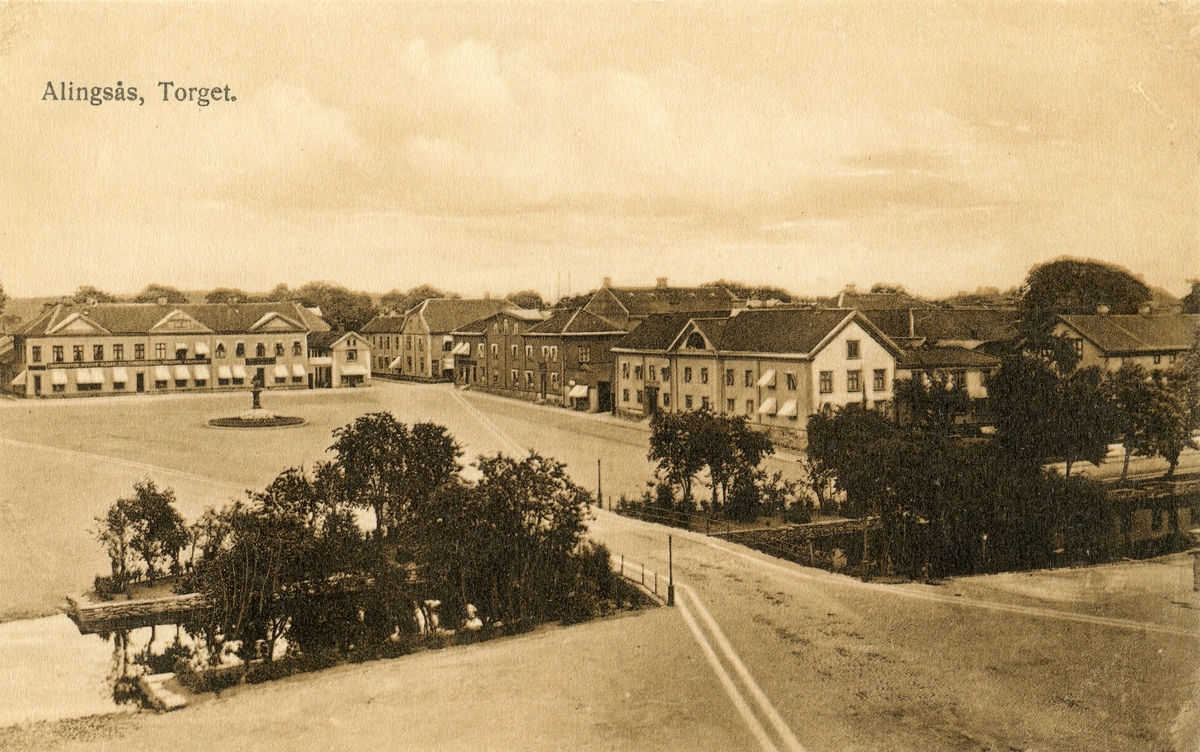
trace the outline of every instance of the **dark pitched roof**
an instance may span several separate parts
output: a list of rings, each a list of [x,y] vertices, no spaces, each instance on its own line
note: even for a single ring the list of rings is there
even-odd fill
[[[934,305],[903,292],[887,293],[862,293],[850,290],[844,290],[835,297],[821,301],[826,307],[835,308],[854,308],[866,311],[917,308],[934,308]]]
[[[431,333],[450,332],[463,325],[491,315],[512,304],[507,301],[488,299],[459,299],[433,298],[423,302],[410,311],[408,315],[422,317]]]
[[[375,317],[361,328],[361,333],[365,334],[388,333],[402,333],[405,319],[403,315],[381,315]]]
[[[59,304],[21,328],[18,332],[29,337],[47,333],[71,315],[78,313],[114,334],[137,334],[149,332],[157,323],[174,311],[180,311],[217,333],[234,333],[245,332],[266,315],[274,313],[284,317],[309,330],[322,331],[331,328],[325,321],[295,302],[271,302],[267,303],[211,304],[186,304],[161,306],[155,303],[75,304]]]
[[[652,314],[638,324],[626,335],[614,345],[612,349],[633,350],[664,351],[669,348],[689,321],[697,317],[696,313],[674,313]]]
[[[468,322],[452,330],[453,333],[462,335],[473,334],[477,335],[486,333],[488,323],[493,319],[506,317],[528,322],[543,322],[552,316],[553,311],[545,310],[524,309],[509,305],[503,309]],[[525,331],[531,331],[536,325]]]
[[[830,309],[758,309],[744,311],[730,318],[729,323],[725,326],[719,349],[732,352],[752,352],[790,354],[809,354],[845,320],[858,314],[853,311]],[[868,321],[867,328],[876,329]]]
[[[526,331],[526,335],[601,334],[611,334],[626,333],[626,329],[582,308],[554,310],[549,318]]]
[[[1000,365],[1000,359],[980,352],[960,347],[950,346],[946,347],[929,347],[906,350],[897,360],[897,368],[904,369],[965,368],[994,368]]]
[[[933,342],[951,340],[990,342],[1012,340],[1017,337],[1017,315],[1015,310],[985,309],[908,308],[904,309],[874,310],[864,311],[864,315],[892,339],[916,337]]]
[[[1197,328],[1200,323],[1200,315],[1192,314],[1152,315],[1110,315],[1088,314],[1084,315],[1061,315],[1061,320],[1106,353],[1147,353],[1171,350],[1178,351],[1188,349],[1196,336]]]
[[[317,332],[311,332],[306,336],[308,349],[325,349],[329,348],[340,339],[352,333],[349,332],[321,331]]]
[[[724,287],[652,287],[650,288],[602,288],[613,294],[628,311],[630,315],[638,316],[675,311],[705,312],[716,310],[729,310],[738,299]]]

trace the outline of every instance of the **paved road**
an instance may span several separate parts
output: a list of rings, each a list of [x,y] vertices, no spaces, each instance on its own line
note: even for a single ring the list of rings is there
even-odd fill
[[[970,578],[941,587],[874,585],[777,561],[731,544],[599,512],[592,530],[615,551],[665,573],[667,534],[675,536],[675,571],[681,583],[678,633],[695,641],[690,656],[705,661],[711,673],[705,692],[728,700],[725,712],[750,749],[1117,749],[1196,749],[1196,680],[1200,662],[1200,599],[1190,591],[1190,563],[1183,558],[1066,572]],[[323,457],[331,429],[369,410],[390,409],[403,421],[431,419],[445,423],[466,446],[469,454],[530,448],[567,461],[578,483],[593,487],[596,457],[603,461],[605,493],[638,493],[650,474],[644,428],[603,416],[588,416],[439,387],[383,384],[345,394],[270,394],[270,407],[310,419],[303,428],[252,435],[204,429],[202,418],[235,408],[237,397],[89,401],[85,404],[0,405],[0,439],[22,463],[5,491],[0,541],[22,548],[14,561],[28,560],[33,551],[50,572],[31,585],[15,577],[7,581],[61,596],[63,582],[86,583],[97,567],[86,555],[86,523],[134,480],[148,474],[176,487],[189,514],[204,500],[226,497],[236,487],[259,487],[286,466]]]

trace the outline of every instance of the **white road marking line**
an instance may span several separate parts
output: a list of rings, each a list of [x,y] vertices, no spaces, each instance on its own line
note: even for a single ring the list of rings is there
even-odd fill
[[[793,752],[804,752],[804,748],[795,737],[790,728],[761,689],[720,628],[692,588],[684,584],[677,586],[689,595],[717,643],[763,713],[768,719],[787,748]]]
[[[474,418],[498,438],[504,445],[518,457],[522,457],[530,452],[524,448],[490,419],[487,415],[469,403],[456,389],[450,391],[454,398],[470,416]]]
[[[723,666],[683,599],[678,599],[676,603],[680,613],[706,658],[737,710],[764,752],[779,752],[777,748]]]
[[[97,454],[5,438],[0,438],[0,444],[61,455],[73,459],[88,459],[163,474],[170,475],[194,481],[206,483],[230,489],[236,489],[239,494],[245,490],[245,486],[229,481],[213,478],[155,465],[104,455]]]

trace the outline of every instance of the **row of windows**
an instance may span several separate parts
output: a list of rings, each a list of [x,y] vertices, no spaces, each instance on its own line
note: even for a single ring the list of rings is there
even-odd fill
[[[846,375],[846,392],[855,393],[863,391],[862,370],[847,370]],[[873,372],[872,391],[887,391],[887,369],[875,369]],[[823,394],[832,393],[834,380],[833,371],[821,371],[819,375],[819,392]]]
[[[543,345],[541,348],[541,355],[543,359],[553,362],[558,360],[558,345]],[[491,357],[498,360],[500,352],[498,343],[492,343],[490,347]],[[533,359],[534,355],[534,345],[525,345],[525,355],[526,359]],[[514,344],[510,346],[510,354],[512,359],[516,359],[519,355],[519,350],[518,345]],[[477,353],[479,358],[484,358],[486,353],[484,343],[477,344]],[[581,348],[581,362],[585,362],[582,357],[583,353],[586,348]],[[590,361],[590,352],[588,359]]]
[[[125,360],[126,353],[124,344],[116,343],[111,346],[111,360],[117,361]],[[57,363],[65,362],[65,346],[55,344],[51,349],[51,361]],[[94,344],[92,348],[92,361],[106,361],[106,349],[104,344]],[[72,346],[72,361],[77,362],[84,362],[85,345],[76,344]],[[137,342],[133,347],[133,360],[146,360],[146,345]],[[166,360],[168,356],[168,343],[156,343],[155,348],[155,359]],[[42,345],[32,345],[30,349],[30,361],[34,363],[42,362]],[[297,340],[292,343],[291,351],[293,356],[303,356],[304,350],[302,342]],[[255,357],[267,357],[267,344],[259,342],[255,346]],[[185,348],[176,348],[173,353],[176,360],[187,360],[189,350]],[[273,350],[275,357],[283,357],[285,353],[285,344],[275,341]],[[224,343],[217,343],[215,357],[220,360],[226,357],[227,351]],[[235,357],[244,358],[246,352],[245,343],[239,342],[235,344]],[[204,357],[197,351],[196,358]]]
[[[176,388],[187,388],[190,380],[184,379],[174,379],[172,380],[157,380],[153,382],[156,389],[167,389],[170,383]],[[246,379],[237,377],[229,379],[218,377],[217,382],[219,386],[237,386],[244,385]],[[93,391],[101,391],[103,383],[76,383],[76,390],[80,392]],[[112,384],[113,391],[126,391],[128,382],[115,381]],[[207,379],[195,379],[190,382],[194,387],[201,388],[207,386]],[[64,393],[66,389],[66,384],[52,384],[52,393]],[[273,380],[276,385],[286,385],[290,378],[275,376]],[[292,375],[289,380],[294,384],[304,384],[305,377]]]
[[[640,380],[645,379],[646,368],[648,368],[649,377],[648,381],[659,381],[666,382],[670,380],[670,368],[665,366],[660,368],[653,365],[646,367],[639,365],[632,366],[633,377]],[[627,379],[630,378],[630,363],[624,362],[622,365],[622,377]],[[691,376],[691,368],[685,368],[685,376],[690,382]],[[707,383],[707,368],[702,369],[704,382]]]

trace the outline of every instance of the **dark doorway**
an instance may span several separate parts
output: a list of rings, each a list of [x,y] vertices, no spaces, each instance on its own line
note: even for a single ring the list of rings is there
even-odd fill
[[[40,375],[34,375],[33,380],[34,392],[35,396],[40,396],[42,393],[42,384]]]
[[[136,374],[136,392],[141,393],[145,392],[145,374],[141,372]]]
[[[646,408],[647,415],[655,415],[658,411],[658,402],[659,388],[648,388],[645,390]]]
[[[610,412],[614,409],[612,398],[610,382],[599,381],[597,385],[597,408],[598,412]]]

